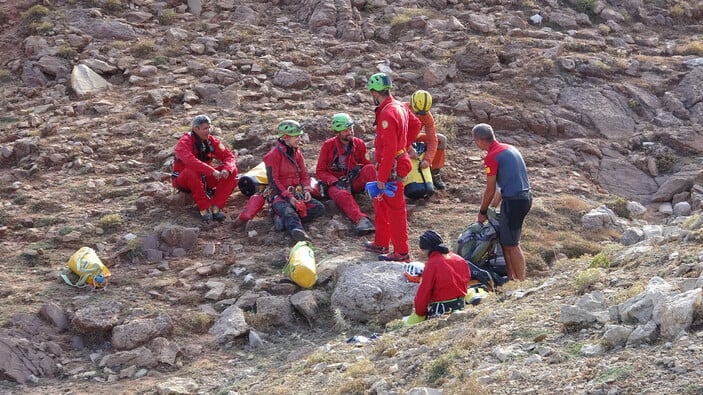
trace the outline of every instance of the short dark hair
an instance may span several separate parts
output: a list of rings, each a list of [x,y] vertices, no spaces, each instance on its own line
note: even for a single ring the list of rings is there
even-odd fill
[[[489,124],[483,123],[475,125],[472,129],[472,134],[474,138],[487,142],[491,142],[495,140],[495,136],[493,128]]]

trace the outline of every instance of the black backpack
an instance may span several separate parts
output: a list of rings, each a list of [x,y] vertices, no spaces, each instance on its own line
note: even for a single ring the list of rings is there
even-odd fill
[[[498,220],[498,214],[491,210],[488,221],[483,224],[477,222],[470,225],[461,234],[458,239],[456,252],[466,260],[470,270],[472,280],[476,280],[489,287],[501,286],[507,281],[507,271],[504,259],[498,238],[499,229]]]

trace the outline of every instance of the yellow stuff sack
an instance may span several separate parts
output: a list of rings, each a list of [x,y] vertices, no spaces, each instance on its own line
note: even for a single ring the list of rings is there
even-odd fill
[[[264,162],[262,162],[247,172],[238,177],[238,187],[244,196],[253,196],[254,194],[263,192],[268,184],[268,180]]]
[[[303,288],[310,288],[314,286],[317,280],[316,263],[313,249],[311,243],[307,241],[298,241],[290,251],[288,262],[283,269],[283,274],[288,276],[297,284]]]
[[[425,155],[424,148],[422,148],[420,153],[418,159],[411,159],[412,170],[410,172],[406,177],[404,181],[404,193],[407,198],[412,199],[427,199],[435,193],[430,167],[422,169],[420,166],[420,162],[424,159]],[[417,143],[412,145],[415,147]],[[423,147],[423,145],[418,147]]]
[[[105,266],[92,248],[88,247],[82,247],[71,256],[67,263],[67,267],[61,275],[61,278],[69,285],[76,287],[90,286],[94,288],[103,288],[107,285],[108,279],[111,275],[109,269]],[[78,276],[78,280],[74,283],[69,279],[67,270],[69,270]]]

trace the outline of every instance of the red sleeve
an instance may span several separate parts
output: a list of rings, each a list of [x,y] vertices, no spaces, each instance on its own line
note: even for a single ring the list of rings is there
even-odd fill
[[[175,156],[181,161],[185,167],[190,169],[199,174],[209,176],[216,170],[213,167],[206,163],[199,160],[193,152],[193,146],[194,144],[193,139],[189,134],[185,134],[178,142],[175,148]]]
[[[416,314],[420,316],[425,316],[427,313],[427,308],[430,301],[433,285],[434,287],[436,272],[436,265],[433,264],[431,259],[426,262],[419,286],[414,299],[414,306]]]
[[[390,177],[395,160],[395,156],[398,150],[402,149],[404,147],[397,147],[398,138],[397,137],[399,130],[397,120],[390,117],[387,111],[385,111],[379,115],[377,129],[377,139],[380,139],[382,144],[380,144],[383,150],[380,156],[381,159],[378,165],[377,176],[377,180],[386,183]],[[377,154],[377,160],[379,157]]]
[[[232,175],[236,176],[238,171],[236,164],[236,159],[234,154],[218,139],[216,137],[210,136],[211,143],[214,148],[214,156],[223,164],[223,168],[229,171]]]
[[[277,146],[275,146],[270,152],[263,157],[264,162],[266,167],[270,169],[271,180],[269,180],[269,183],[272,183],[278,191],[281,196],[288,199],[291,195],[282,183],[280,177],[280,162],[284,159]]]
[[[317,179],[329,185],[333,184],[339,179],[329,171],[329,165],[333,159],[333,154],[335,142],[334,139],[329,139],[323,143],[317,162],[315,176],[316,174]]]
[[[356,138],[353,139],[354,149],[354,159],[358,165],[366,165],[371,163],[367,156],[367,148],[363,140]]]
[[[301,151],[298,148],[295,153],[295,160],[299,167],[300,171],[300,183],[306,190],[311,190],[311,180],[306,167],[305,164],[304,158]]]

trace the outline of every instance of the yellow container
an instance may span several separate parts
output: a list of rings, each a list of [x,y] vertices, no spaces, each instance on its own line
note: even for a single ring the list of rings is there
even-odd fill
[[[298,241],[290,251],[288,262],[283,269],[283,273],[291,278],[291,280],[303,288],[310,288],[314,286],[317,280],[316,263],[313,249],[311,243],[307,241]]]
[[[246,196],[253,196],[254,194],[262,192],[268,186],[268,180],[264,162],[262,162],[247,172],[241,175],[238,180],[238,186],[241,192]]]
[[[89,247],[82,247],[71,256],[66,264],[68,268],[80,278],[76,283],[72,283],[66,274],[61,274],[61,276],[67,284],[78,287],[89,286],[96,288],[100,288],[105,287],[111,274],[109,270],[102,262],[94,250]]]

